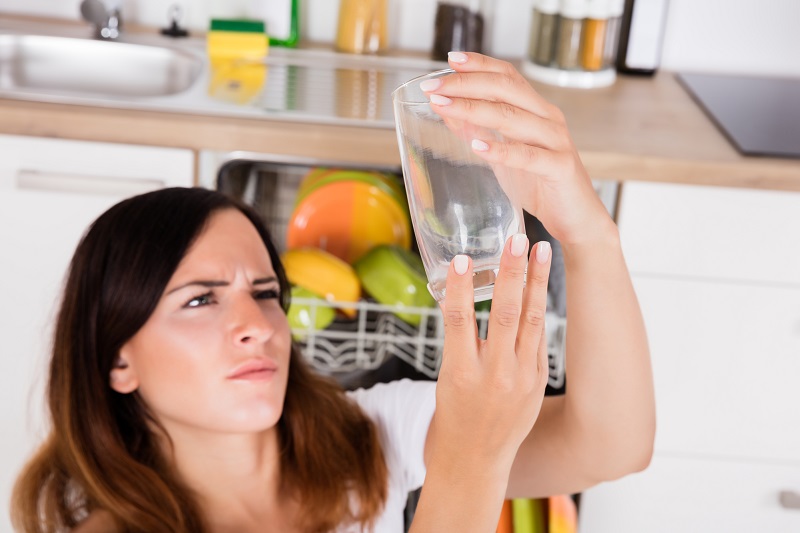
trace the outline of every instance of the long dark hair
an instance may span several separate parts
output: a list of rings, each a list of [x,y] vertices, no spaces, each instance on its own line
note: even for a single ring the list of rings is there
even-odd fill
[[[119,394],[109,386],[109,376],[120,349],[148,320],[183,257],[207,224],[212,214],[223,209],[237,209],[251,221],[265,244],[281,287],[281,305],[288,310],[290,289],[278,253],[262,220],[252,209],[220,193],[204,189],[168,188],[144,194],[119,202],[98,218],[85,234],[72,259],[57,320],[47,391],[52,427],[49,436],[18,477],[12,501],[12,520],[16,528],[28,532],[52,532],[75,526],[96,509],[110,513],[121,531],[164,532],[203,532],[207,527],[193,495],[166,460],[150,427],[157,424],[138,394]],[[277,426],[282,448],[281,469],[282,489],[299,497],[303,529],[327,532],[343,522],[371,524],[383,507],[387,491],[387,471],[374,426],[356,405],[346,399],[336,384],[312,372],[293,345],[284,410]],[[351,505],[350,497],[355,495],[358,505]]]

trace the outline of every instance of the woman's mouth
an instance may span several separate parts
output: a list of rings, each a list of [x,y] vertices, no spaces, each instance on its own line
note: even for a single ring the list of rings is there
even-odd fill
[[[234,380],[255,381],[261,381],[271,379],[277,370],[276,365],[267,359],[260,358],[256,359],[252,359],[234,368],[228,375],[228,379]]]

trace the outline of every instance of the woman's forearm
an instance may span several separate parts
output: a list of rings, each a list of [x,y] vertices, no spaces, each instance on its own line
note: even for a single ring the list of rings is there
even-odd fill
[[[414,518],[410,528],[410,533],[420,533],[454,531],[462,533],[483,533],[496,530],[508,482],[508,468],[500,473],[496,464],[481,465],[477,463],[468,464],[455,450],[455,455],[448,457],[442,456],[431,460]]]
[[[567,349],[568,381],[564,407],[566,414],[575,422],[576,434],[581,440],[580,451],[588,466],[599,479],[612,479],[647,466],[651,457],[655,428],[655,411],[652,372],[645,329],[639,306],[623,256],[617,228],[610,220],[599,238],[583,244],[567,245],[563,247],[566,275],[568,320],[566,345]]]
[[[484,447],[486,439],[479,433],[474,434],[475,438],[455,439],[447,429],[447,423],[439,419],[444,415],[437,411],[434,415],[428,431],[425,453],[426,475],[420,497],[409,533],[447,532],[454,531],[461,533],[484,533],[496,529],[506,491],[513,454],[491,452]]]

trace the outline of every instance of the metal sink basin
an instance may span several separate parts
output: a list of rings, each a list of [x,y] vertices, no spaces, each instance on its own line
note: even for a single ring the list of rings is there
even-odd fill
[[[164,47],[76,38],[32,35],[0,35],[0,92],[60,94],[116,98],[141,98],[172,95],[188,89],[202,71],[202,59],[186,51]]]

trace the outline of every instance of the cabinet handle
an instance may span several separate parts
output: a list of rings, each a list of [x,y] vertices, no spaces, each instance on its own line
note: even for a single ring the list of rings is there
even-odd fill
[[[793,491],[785,490],[780,492],[779,496],[779,500],[782,507],[786,509],[791,509],[800,510],[800,493]]]
[[[16,176],[16,187],[20,190],[53,191],[62,192],[117,196],[126,197],[165,187],[164,180],[141,178],[109,178],[94,176],[37,171],[26,169],[20,169]]]

